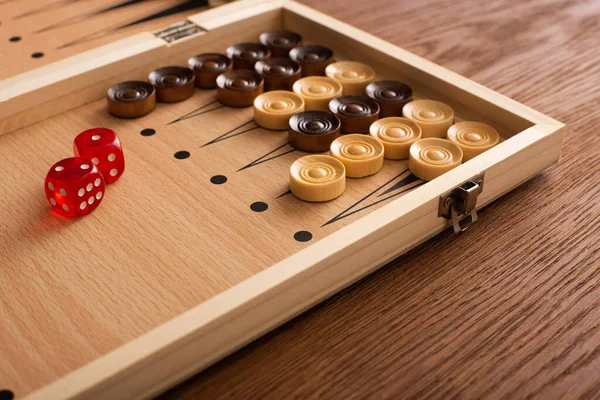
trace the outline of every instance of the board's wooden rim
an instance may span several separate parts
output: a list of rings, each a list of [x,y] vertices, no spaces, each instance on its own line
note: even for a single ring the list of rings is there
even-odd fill
[[[321,300],[347,286],[422,242],[447,228],[449,224],[437,217],[438,194],[424,185],[399,199],[375,211],[352,224],[182,314],[28,396],[29,399],[66,398],[72,399],[131,398],[147,398],[179,382],[231,353],[261,335],[304,311]],[[539,125],[526,130],[527,138],[521,136],[518,144],[526,146],[537,141],[544,146],[530,147],[531,151],[518,151],[513,144],[509,170],[496,176],[487,170],[485,190],[477,208],[482,207],[536,175],[542,169],[556,162],[561,146],[561,135],[547,135],[555,129],[555,125]],[[460,181],[460,170],[464,165],[446,174],[452,174],[451,182]],[[514,137],[491,150],[501,152]],[[343,244],[350,239],[356,245],[352,248]],[[444,187],[451,188],[452,184],[447,181]],[[422,195],[431,199],[423,202]],[[534,158],[537,163],[526,163]],[[410,210],[401,208],[410,205]],[[471,165],[471,170],[479,170]]]
[[[192,16],[188,19],[209,31],[271,12],[280,12],[282,20],[298,18],[317,23],[329,32],[340,34],[360,47],[384,54],[434,77],[454,90],[452,95],[467,102],[482,101],[488,112],[509,113],[515,118],[527,121],[534,125],[486,152],[486,157],[478,157],[401,197],[261,272],[28,396],[32,399],[63,398],[141,398],[153,395],[223,357],[270,329],[282,323],[449,226],[449,222],[437,216],[438,197],[443,193],[482,171],[486,172],[485,191],[480,195],[479,208],[517,186],[559,159],[563,124],[508,98],[384,41],[291,0],[243,0]],[[154,58],[161,60],[177,52],[187,52],[196,45],[202,33],[172,45],[167,44],[150,33],[143,33],[0,82],[0,135],[93,100],[108,78],[100,73],[109,65],[116,75],[139,68],[139,63]],[[65,98],[69,100],[51,107],[48,103]],[[84,87],[90,90],[76,92]],[[45,113],[37,109],[43,106]]]

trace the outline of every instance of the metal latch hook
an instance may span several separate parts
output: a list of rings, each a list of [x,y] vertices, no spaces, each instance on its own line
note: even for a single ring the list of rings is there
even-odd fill
[[[451,219],[455,234],[463,232],[469,228],[472,224],[478,220],[476,209],[477,200],[479,195],[483,190],[484,173],[482,172],[453,189],[443,194],[440,198],[438,216]],[[467,221],[461,225],[462,220]]]

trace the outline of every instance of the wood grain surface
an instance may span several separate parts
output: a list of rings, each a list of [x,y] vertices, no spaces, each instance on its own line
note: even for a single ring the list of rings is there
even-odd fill
[[[0,0],[0,80],[10,77],[22,72],[33,69],[129,36],[139,32],[153,31],[183,20],[187,15],[199,12],[206,8],[207,0]]]
[[[457,237],[449,230],[335,297],[252,344],[208,370],[165,394],[162,398],[390,398],[425,397],[554,398],[600,398],[599,253],[600,139],[595,129],[599,124],[600,49],[597,44],[600,33],[600,4],[595,1],[448,1],[379,1],[376,8],[368,2],[300,0],[306,4],[403,47],[569,124],[561,163],[483,210],[480,221],[465,234]],[[0,55],[0,78],[37,66],[30,63],[52,58],[31,59],[29,47],[18,51],[28,56],[16,61],[14,49],[25,42],[8,42],[12,34],[0,17]],[[30,6],[59,0],[0,0],[0,7],[28,2]],[[138,28],[145,31],[181,19],[181,13],[173,20],[159,19]],[[91,47],[137,31],[133,29],[88,43]],[[90,29],[89,24],[81,23],[66,30],[65,37]],[[87,44],[70,52],[60,53],[53,60],[81,51]],[[78,3],[99,8],[101,2],[90,0]]]
[[[375,8],[370,1],[300,1],[440,64],[568,124],[561,163],[487,207],[471,230],[458,237],[448,230],[364,280],[165,394],[162,399],[223,398],[531,398],[600,398],[600,140],[600,90],[600,3],[594,0],[458,1],[379,1]]]
[[[0,173],[6,201],[0,203],[0,240],[2,295],[0,299],[0,360],[0,388],[10,388],[19,398],[75,370],[241,282],[319,240],[320,247],[295,256],[299,269],[333,251],[342,256],[341,241],[354,237],[352,229],[342,232],[339,240],[328,245],[322,238],[423,184],[407,170],[406,160],[386,160],[382,170],[369,178],[349,180],[344,194],[330,203],[315,204],[304,202],[287,193],[290,164],[301,155],[287,144],[286,133],[260,129],[251,122],[252,110],[222,107],[215,103],[215,91],[198,91],[189,100],[175,104],[159,104],[151,114],[130,121],[111,117],[102,98],[0,137]],[[77,132],[97,125],[117,131],[127,155],[127,173],[106,191],[104,206],[86,218],[69,220],[53,217],[39,186],[50,164],[72,154],[69,146]],[[476,109],[459,104],[456,90],[442,91],[443,77],[449,71],[439,68],[425,82],[408,80],[416,98],[427,98],[432,86],[440,92],[432,96],[454,107],[457,121],[489,119],[506,139],[532,124],[509,112],[485,114],[486,97],[478,97]],[[248,22],[240,21],[189,40],[168,62],[183,63],[195,52],[219,51],[234,43],[256,40],[261,32],[281,26],[281,13],[265,13]],[[414,229],[394,229],[371,239],[379,245],[350,251],[349,262],[336,268],[346,280],[359,274],[361,252],[369,253],[362,267],[392,254],[445,224],[432,211],[431,218],[415,216]],[[503,171],[472,164],[443,189],[427,184],[411,197],[414,203],[428,202],[433,211],[442,192],[486,168],[486,194],[480,198],[480,203],[512,185]],[[311,44],[321,35],[321,43],[331,47],[339,60],[349,59],[349,48],[356,59],[368,60],[364,43],[349,42],[314,23],[306,25],[290,14],[287,22]],[[303,289],[302,279],[287,284],[290,304],[303,308],[333,289],[331,266],[321,274],[311,270],[311,290]],[[108,86],[123,79],[144,79],[153,68],[166,65],[166,53],[154,52],[139,62],[145,70],[128,78],[118,74],[114,63],[96,72]],[[541,167],[539,160],[556,161],[556,145],[521,147],[510,141],[522,160],[531,155],[537,160],[508,178],[519,180]],[[408,64],[387,64],[381,56],[368,61],[381,79],[395,78],[402,70],[410,80]],[[203,318],[230,307],[217,299],[188,321],[171,328],[169,339]],[[210,350],[209,340],[217,337],[219,351],[227,352],[238,345],[221,341],[224,334],[253,331],[240,322],[222,334],[209,327],[203,347]],[[89,378],[109,374],[103,367],[57,385],[71,389]],[[408,202],[377,214],[385,225],[413,205]],[[138,344],[138,349],[108,362],[113,368],[124,358],[131,364],[148,347]],[[88,52],[68,61],[76,67],[96,57]],[[77,187],[60,190],[62,197],[82,200]],[[45,77],[61,67],[54,65],[28,74]],[[506,154],[490,152],[486,164],[506,160]],[[264,317],[257,306],[251,313],[255,321],[282,316]],[[265,290],[274,280],[265,278],[254,286]],[[538,137],[533,129],[515,137],[520,143],[524,136]],[[37,393],[38,398],[56,398],[57,389],[49,393]],[[167,340],[159,334],[151,340],[153,347]],[[213,185],[213,177],[223,178],[227,176],[226,185]],[[269,301],[287,311],[284,298]],[[11,86],[1,84],[0,92],[9,98]],[[240,299],[254,291],[239,288],[236,292]],[[510,155],[510,142],[498,146]],[[11,114],[10,101],[0,113]],[[323,295],[309,291],[322,285]],[[398,247],[381,249],[382,242]],[[368,223],[354,231],[371,229]],[[42,114],[44,106],[31,107]],[[272,274],[281,276],[284,266]],[[225,316],[233,321],[238,319],[230,313]],[[103,47],[98,52],[112,54]],[[141,389],[149,384],[141,379]],[[326,26],[340,25],[332,20]],[[151,128],[153,135],[142,134]]]

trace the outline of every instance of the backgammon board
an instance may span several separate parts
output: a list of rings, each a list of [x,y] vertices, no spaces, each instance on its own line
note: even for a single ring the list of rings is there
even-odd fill
[[[289,0],[244,0],[192,15],[174,27],[140,33],[0,81],[0,174],[4,201],[0,203],[1,279],[3,283],[1,340],[0,388],[27,398],[143,398],[154,395],[223,357],[450,226],[456,190],[469,191],[473,184],[482,190],[468,200],[476,211],[559,160],[563,124],[378,38]],[[199,53],[223,53],[235,43],[257,42],[262,32],[284,30],[300,33],[305,44],[331,48],[336,61],[354,61],[371,67],[376,81],[398,80],[411,87],[414,100],[435,100],[451,107],[453,122],[478,121],[493,127],[500,135],[500,143],[437,177],[421,179],[406,159],[385,159],[380,169],[361,178],[346,178],[344,192],[327,202],[303,201],[290,184],[290,167],[308,153],[291,144],[286,130],[266,129],[252,107],[230,107],[218,90],[196,88],[185,101],[156,104],[149,113],[137,118],[118,118],[107,109],[107,90],[122,81],[147,81],[152,70],[169,65],[186,66],[189,58]],[[93,213],[79,218],[58,217],[44,195],[44,176],[56,161],[73,155],[72,141],[82,130],[105,127],[118,133],[127,163],[124,174],[106,188],[101,204]],[[349,147],[350,152],[366,149],[364,145]],[[437,150],[429,155],[443,158],[445,153]],[[314,168],[308,173],[321,174],[325,169]]]

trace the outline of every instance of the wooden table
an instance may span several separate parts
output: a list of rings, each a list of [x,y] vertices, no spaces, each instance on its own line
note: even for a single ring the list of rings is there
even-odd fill
[[[456,236],[448,230],[378,272],[165,394],[162,398],[379,398],[420,397],[563,398],[600,396],[600,166],[600,45],[600,5],[596,0],[458,1],[448,0],[403,2],[380,0],[374,9],[369,1],[300,1],[440,64],[568,124],[561,163],[484,209],[479,220],[466,234]],[[20,50],[9,41],[11,24],[0,25],[0,51],[27,70],[36,64],[28,56],[36,43],[23,40]],[[155,19],[61,51],[66,54],[47,53],[40,64],[133,32],[166,25]],[[91,27],[80,22],[51,36],[53,44],[67,43],[69,35]],[[8,0],[15,3],[46,4],[57,0]],[[36,25],[35,17],[22,25],[31,31]],[[127,21],[133,11],[125,10],[118,15]],[[0,70],[3,78],[15,72],[7,67]],[[88,6],[99,8],[102,2],[89,0]]]

